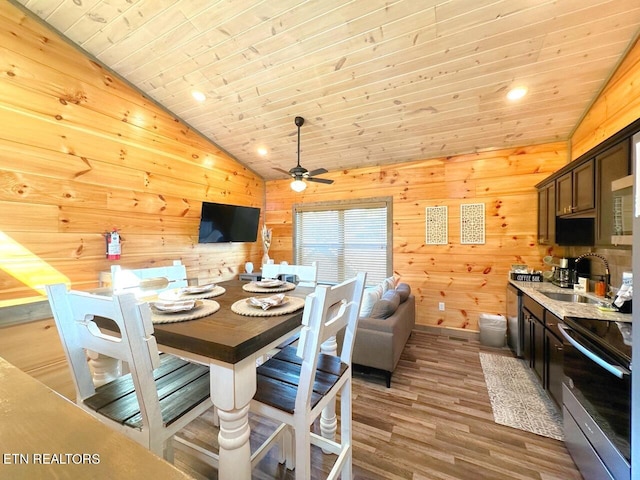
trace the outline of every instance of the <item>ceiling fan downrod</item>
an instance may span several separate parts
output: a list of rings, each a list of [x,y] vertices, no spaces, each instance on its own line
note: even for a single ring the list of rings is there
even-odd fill
[[[300,167],[300,137],[301,131],[300,133],[300,128],[304,123],[304,118],[299,116],[296,116],[294,120],[295,124],[298,128],[297,137],[297,167]]]

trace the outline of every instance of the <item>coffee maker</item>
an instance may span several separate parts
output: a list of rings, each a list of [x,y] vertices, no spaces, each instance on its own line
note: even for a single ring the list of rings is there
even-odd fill
[[[569,267],[569,258],[561,258],[558,266],[556,266],[552,283],[562,288],[572,288],[574,283],[577,281],[575,277],[575,270],[571,270]]]
[[[574,284],[578,283],[578,275],[588,275],[590,270],[588,262],[580,262],[578,265],[579,269],[576,268],[576,258],[561,258],[558,265],[555,268],[554,274],[552,278],[552,283],[562,288],[573,288]]]

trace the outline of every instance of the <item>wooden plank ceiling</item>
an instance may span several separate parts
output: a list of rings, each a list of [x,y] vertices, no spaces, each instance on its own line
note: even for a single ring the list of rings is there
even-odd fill
[[[639,0],[356,0],[19,0],[25,7],[265,179],[286,178],[273,168],[289,169],[296,164],[296,115],[307,119],[301,131],[301,164],[310,170],[322,167],[334,171],[567,139],[624,54],[637,37],[640,25]],[[527,97],[514,104],[504,99],[509,88],[521,85],[529,89]],[[198,104],[190,95],[194,88],[205,93],[207,100]],[[258,153],[259,146],[268,149],[264,157]]]

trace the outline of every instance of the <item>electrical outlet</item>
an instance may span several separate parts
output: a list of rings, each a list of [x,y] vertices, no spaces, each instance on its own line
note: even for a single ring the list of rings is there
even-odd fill
[[[445,303],[443,302],[439,302],[439,311],[445,311]]]

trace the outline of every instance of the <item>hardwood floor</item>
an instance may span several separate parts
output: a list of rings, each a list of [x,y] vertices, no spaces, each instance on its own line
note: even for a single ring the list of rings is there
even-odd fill
[[[355,479],[440,480],[520,479],[525,480],[578,480],[582,478],[562,442],[494,423],[491,407],[478,353],[482,351],[510,355],[507,351],[482,347],[477,341],[417,331],[412,334],[393,377],[391,389],[386,388],[382,377],[357,375],[353,382],[353,471]],[[216,429],[212,425],[213,414],[200,418],[180,433],[207,448],[217,449]],[[175,465],[197,479],[217,479],[217,471],[189,455],[176,450]],[[277,463],[274,455],[270,453],[254,471],[253,479],[294,479],[293,473]],[[331,465],[331,458],[314,449],[312,453],[313,472],[312,479],[323,479]],[[252,445],[271,432],[274,426],[257,417],[251,416]]]

